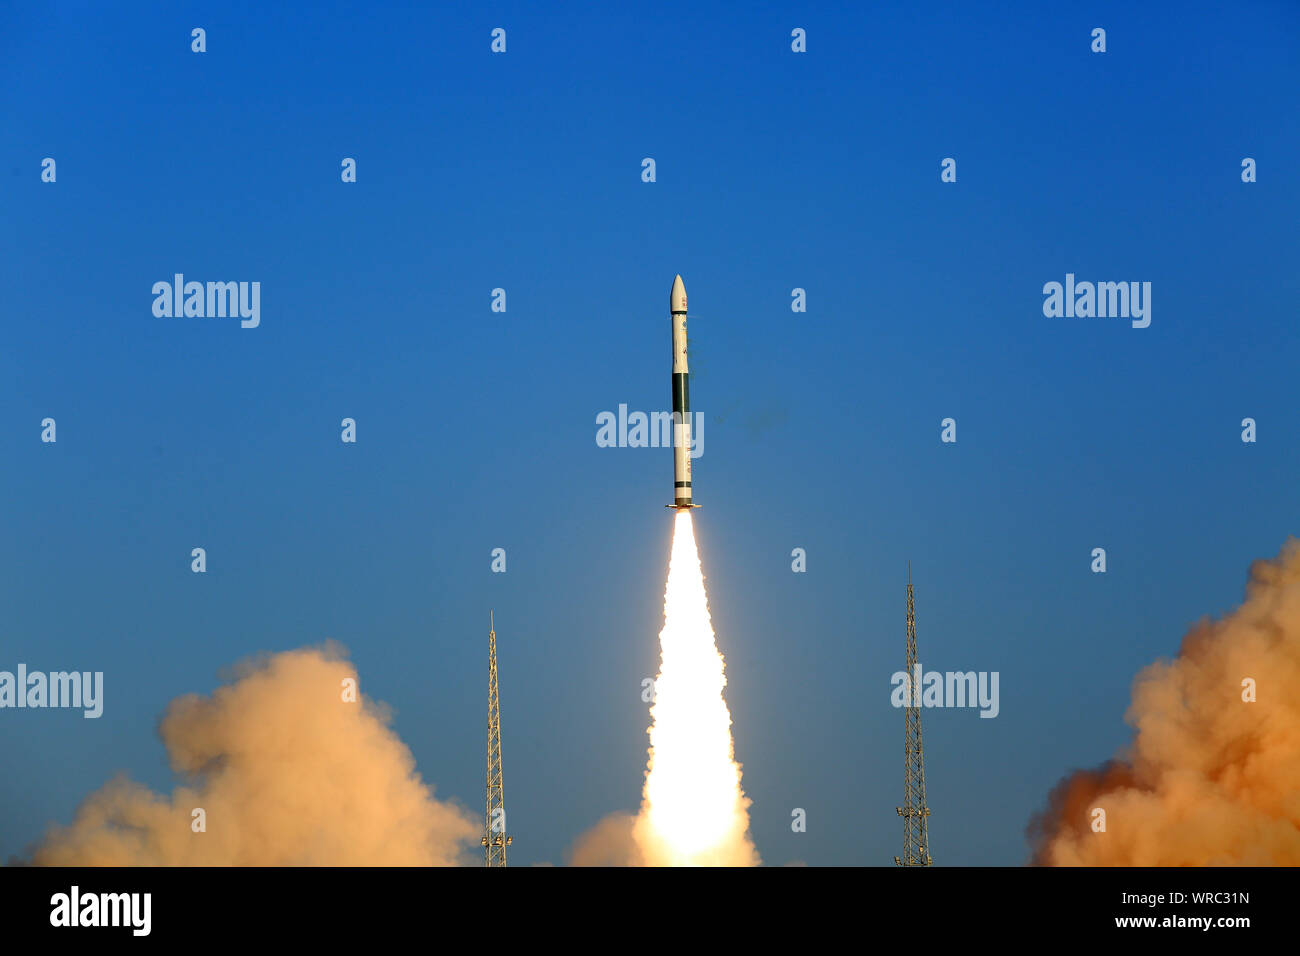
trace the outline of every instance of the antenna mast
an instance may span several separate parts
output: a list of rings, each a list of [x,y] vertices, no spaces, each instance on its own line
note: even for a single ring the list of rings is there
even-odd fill
[[[512,838],[506,834],[506,818],[504,810],[497,655],[494,625],[494,612],[490,612],[489,655],[489,702],[485,828],[482,844],[485,849],[485,867],[507,866],[506,848],[512,844]]]
[[[904,854],[902,859],[895,857],[893,862],[902,866],[933,866],[928,837],[928,819],[930,811],[927,805],[922,741],[920,676],[917,672],[917,658],[913,591],[909,560],[906,611],[906,658],[907,674],[905,686],[909,694],[905,709],[905,793],[904,806],[895,808],[904,821]]]

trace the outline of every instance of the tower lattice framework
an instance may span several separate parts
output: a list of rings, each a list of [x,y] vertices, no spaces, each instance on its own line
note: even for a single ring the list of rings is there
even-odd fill
[[[904,685],[910,696],[905,702],[905,783],[904,806],[895,808],[904,821],[904,849],[902,858],[894,857],[895,864],[905,866],[933,866],[928,835],[928,819],[930,812],[927,804],[922,740],[920,676],[917,672],[917,658],[913,588],[909,561],[908,574],[906,612],[906,655],[907,677]]]
[[[485,866],[505,867],[507,863],[507,847],[511,845],[513,839],[506,834],[506,818],[504,809],[497,655],[493,613],[490,617],[489,650],[489,701],[485,828],[482,844],[485,850]]]

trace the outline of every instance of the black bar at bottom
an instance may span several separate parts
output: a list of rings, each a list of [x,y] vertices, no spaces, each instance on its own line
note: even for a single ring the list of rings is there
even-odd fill
[[[1082,939],[1129,940],[1135,945],[1205,939],[1222,948],[1286,937],[1294,930],[1294,869],[1271,869],[811,868],[779,867],[744,870],[591,870],[543,867],[435,869],[276,868],[60,869],[0,867],[0,924],[7,945],[20,939],[136,942],[133,927],[57,927],[59,896],[100,894],[149,893],[149,938],[169,942],[292,941],[297,948],[316,941],[334,947],[348,939],[369,943],[419,933],[432,943],[483,934],[495,940],[605,944],[664,938],[691,930],[695,943],[767,940],[779,925],[802,940],[855,939],[865,944],[955,941],[982,948],[1016,940],[1050,945]]]

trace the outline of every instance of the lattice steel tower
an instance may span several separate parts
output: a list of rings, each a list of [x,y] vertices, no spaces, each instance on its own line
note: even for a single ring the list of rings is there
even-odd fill
[[[895,808],[904,821],[904,853],[902,858],[894,857],[895,864],[906,866],[933,866],[928,835],[928,819],[930,812],[926,802],[926,794],[921,725],[921,687],[916,673],[917,659],[913,591],[909,562],[908,566],[906,634],[906,655],[907,677],[904,685],[912,696],[906,701],[905,714],[905,793],[904,806]]]
[[[481,843],[485,849],[485,866],[507,866],[506,848],[512,844],[512,838],[506,834],[506,819],[503,800],[503,789],[497,657],[494,626],[494,613],[490,611],[489,656],[489,701],[485,829]]]

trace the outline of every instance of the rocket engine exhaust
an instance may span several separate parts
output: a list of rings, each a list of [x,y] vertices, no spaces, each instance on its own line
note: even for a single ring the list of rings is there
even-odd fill
[[[735,761],[730,714],[722,693],[726,684],[724,660],[716,647],[689,506],[677,512],[666,592],[664,626],[660,635],[661,663],[651,710],[650,748],[641,810],[631,832],[644,861],[651,865],[751,866],[760,862],[749,833],[748,800],[741,786],[741,765]]]

